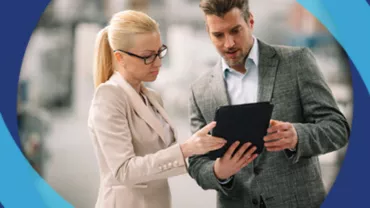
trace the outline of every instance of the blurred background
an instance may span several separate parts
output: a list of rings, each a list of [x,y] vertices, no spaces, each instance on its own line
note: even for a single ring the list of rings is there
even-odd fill
[[[105,26],[113,13],[126,9],[134,9],[144,11],[159,22],[163,42],[169,46],[169,54],[163,61],[163,66],[157,81],[145,84],[161,93],[168,113],[176,125],[180,138],[180,143],[190,136],[187,115],[187,94],[189,85],[195,78],[214,65],[219,57],[205,30],[202,13],[198,6],[200,0],[53,0],[46,9],[32,35],[26,51],[19,80],[18,107],[19,134],[21,138],[23,152],[38,173],[63,197],[77,208],[89,208],[94,207],[98,189],[99,179],[97,163],[87,128],[88,111],[93,93],[92,63],[95,37],[98,31]],[[282,44],[296,46],[305,46],[311,48],[341,110],[351,125],[353,104],[351,77],[347,56],[338,43],[314,17],[293,0],[250,0],[251,11],[255,18],[255,36],[271,44]],[[204,191],[187,175],[172,177],[169,181],[173,196],[173,207],[178,208],[216,207],[215,191]],[[346,147],[341,150],[320,156],[324,182],[328,192],[335,179],[346,151]]]

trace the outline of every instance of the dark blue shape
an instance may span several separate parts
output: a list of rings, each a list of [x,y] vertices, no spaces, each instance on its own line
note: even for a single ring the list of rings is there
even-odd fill
[[[0,103],[0,111],[9,130],[16,143],[20,148],[20,142],[18,133],[17,116],[16,110],[17,104],[17,96],[19,75],[23,58],[29,39],[41,16],[45,8],[49,2],[49,0],[30,1],[26,0],[22,0],[18,1],[2,1],[2,4],[0,8],[0,23],[2,30],[0,37],[2,41],[0,53],[1,66],[0,87],[1,102]]]
[[[4,207],[1,203],[0,201],[0,208],[4,208]]]
[[[344,160],[336,181],[322,207],[334,208],[361,207],[368,207],[366,200],[361,199],[368,199],[368,187],[370,187],[370,180],[368,180],[370,173],[370,167],[366,164],[369,164],[370,153],[369,149],[370,143],[368,129],[369,129],[368,120],[370,117],[369,109],[370,103],[369,95],[367,89],[354,64],[350,60],[350,66],[352,74],[354,105],[352,128],[348,149]]]
[[[367,2],[369,5],[370,7],[370,0],[367,0]]]

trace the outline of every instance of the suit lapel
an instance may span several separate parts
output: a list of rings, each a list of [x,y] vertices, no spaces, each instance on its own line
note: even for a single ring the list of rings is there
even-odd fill
[[[116,83],[127,93],[129,101],[135,112],[159,135],[162,140],[166,143],[164,137],[164,131],[163,127],[160,122],[144,103],[141,97],[123,77],[117,72],[115,72],[110,79]],[[152,102],[154,100],[151,98],[147,98]]]
[[[275,51],[273,48],[262,41],[258,40],[259,42],[259,72],[258,70],[259,76],[258,97],[257,101],[261,102],[264,101],[271,101],[273,91],[274,87],[278,63],[278,59]],[[212,91],[213,98],[215,105],[213,109],[223,105],[230,105],[230,101],[226,89],[226,84],[223,78],[223,72],[221,68],[221,61],[219,61],[214,68],[212,72],[210,84],[210,88]]]
[[[276,51],[270,46],[259,40],[259,64],[258,68],[259,70],[258,74],[259,76],[258,81],[259,79],[258,90],[258,102],[263,102],[265,101],[270,102],[271,100],[274,87],[278,63],[278,58],[276,55]],[[260,164],[261,157],[257,157],[253,162],[253,168],[257,168]],[[265,152],[266,151],[265,147],[263,151],[261,154]]]
[[[165,111],[163,107],[159,104],[157,99],[154,97],[153,97],[152,93],[148,93],[150,92],[143,86],[142,87],[143,93],[147,96],[149,100],[152,104],[158,111],[160,114],[169,125],[170,126],[173,133],[175,137],[175,140],[177,137],[176,132],[173,124],[169,118],[167,113]]]
[[[209,89],[211,89],[213,97],[214,105],[213,103],[212,109],[217,109],[219,106],[230,105],[230,103],[228,95],[226,89],[226,85],[225,81],[223,77],[223,71],[221,67],[221,60],[219,60],[215,67],[214,67],[212,71],[210,85]]]
[[[259,76],[258,97],[258,101],[260,102],[267,101],[271,101],[273,91],[275,82],[276,72],[277,72],[278,58],[276,57],[276,53],[274,49],[263,42],[259,40],[258,39],[259,43]]]

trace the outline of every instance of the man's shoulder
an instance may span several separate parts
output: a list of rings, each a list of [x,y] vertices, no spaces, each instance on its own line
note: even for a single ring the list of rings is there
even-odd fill
[[[279,57],[283,58],[295,56],[298,56],[306,51],[310,50],[309,49],[305,47],[296,46],[282,45],[271,45],[275,50]]]
[[[306,52],[310,50],[306,47],[296,46],[285,45],[281,44],[273,44],[265,42],[263,40],[257,39],[259,40],[259,44],[261,44],[260,49],[261,50],[260,53],[262,52],[262,55],[266,55],[271,53],[271,51],[274,51],[278,57],[283,58],[281,59],[292,57],[299,55],[303,53],[308,53]]]
[[[206,69],[198,78],[196,78],[191,84],[191,88],[194,89],[201,89],[207,86],[208,85],[211,78],[213,74],[213,70],[215,70],[215,67],[214,67]]]

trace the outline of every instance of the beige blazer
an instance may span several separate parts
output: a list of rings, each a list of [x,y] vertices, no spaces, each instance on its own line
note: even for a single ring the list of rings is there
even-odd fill
[[[106,83],[100,85],[96,90],[90,108],[88,122],[89,132],[93,141],[93,145],[97,156],[100,174],[100,186],[96,204],[96,208],[167,208],[171,207],[171,196],[167,178],[169,177],[187,173],[186,164],[179,146],[176,142],[176,132],[163,107],[162,101],[159,95],[149,88],[142,87],[143,93],[169,124],[173,132],[174,138],[165,140],[164,128],[160,121],[144,103],[140,96],[123,78],[117,71]]]

